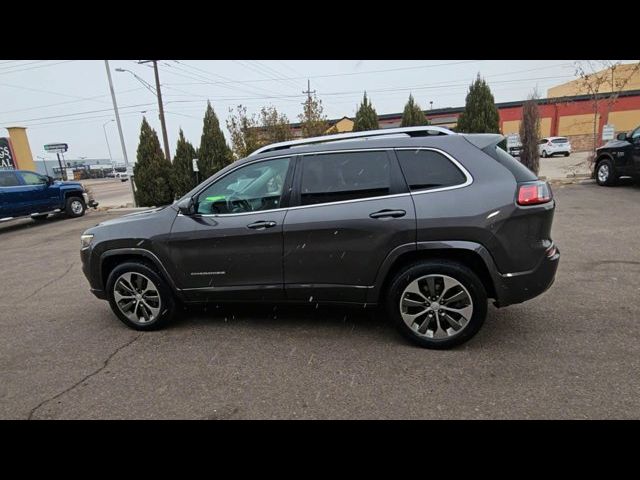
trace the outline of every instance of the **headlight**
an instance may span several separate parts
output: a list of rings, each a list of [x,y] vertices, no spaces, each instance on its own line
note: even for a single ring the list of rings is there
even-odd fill
[[[83,249],[89,247],[93,239],[94,235],[92,234],[82,234],[81,237],[81,248]]]

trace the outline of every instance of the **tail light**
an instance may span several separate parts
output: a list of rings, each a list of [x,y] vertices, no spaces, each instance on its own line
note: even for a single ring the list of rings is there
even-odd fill
[[[517,204],[526,206],[546,203],[552,200],[552,192],[547,182],[542,181],[530,182],[532,183],[521,184],[518,189]]]

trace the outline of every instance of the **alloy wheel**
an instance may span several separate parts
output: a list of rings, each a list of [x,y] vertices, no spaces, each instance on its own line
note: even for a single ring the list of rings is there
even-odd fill
[[[598,179],[601,183],[605,183],[608,179],[610,174],[609,166],[606,164],[602,164],[598,169]]]
[[[467,327],[473,314],[473,301],[467,289],[457,280],[449,276],[438,274],[432,274],[415,279],[404,290],[400,298],[400,314],[407,326],[420,336],[438,339],[450,338],[459,334]]]
[[[140,325],[148,324],[157,319],[160,314],[161,301],[157,286],[146,276],[137,272],[128,272],[119,276],[114,285],[113,295],[117,306],[121,313],[134,323]]]

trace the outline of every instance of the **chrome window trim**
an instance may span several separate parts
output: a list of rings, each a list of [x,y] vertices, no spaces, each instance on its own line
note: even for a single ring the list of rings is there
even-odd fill
[[[467,187],[473,183],[473,177],[469,171],[458,161],[448,153],[440,149],[432,147],[398,147],[393,150],[430,150],[441,154],[451,161],[465,176],[465,182],[455,185],[439,188],[410,191],[410,195],[419,195],[452,190]]]
[[[221,178],[244,166],[258,162],[281,158],[312,156],[334,153],[350,153],[359,152],[405,150],[427,150],[434,151],[443,155],[462,171],[466,179],[464,183],[446,187],[396,194],[339,201],[314,204],[312,205],[302,205],[291,207],[227,214],[195,214],[200,217],[225,217],[249,215],[281,211],[295,210],[325,206],[330,206],[381,199],[388,198],[397,198],[401,197],[434,193],[467,187],[473,183],[473,178],[469,171],[458,161],[448,153],[440,149],[432,147],[374,147],[372,148],[364,148],[344,150],[336,150],[316,152],[310,152],[294,155],[285,155],[260,159],[246,163],[230,171]],[[178,212],[178,216],[186,216],[183,214]],[[198,196],[204,189],[197,193]],[[215,182],[211,182],[206,188]]]

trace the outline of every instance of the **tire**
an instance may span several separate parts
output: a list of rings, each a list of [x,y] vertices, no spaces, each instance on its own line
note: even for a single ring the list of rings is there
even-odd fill
[[[542,153],[542,155],[540,155],[544,158],[547,158],[548,156],[547,152],[545,151],[547,150],[543,150]]]
[[[392,280],[387,293],[386,310],[399,332],[409,340],[422,347],[432,349],[447,349],[468,341],[478,332],[485,320],[487,313],[487,295],[483,284],[474,272],[460,263],[442,260],[437,261],[433,260],[413,264],[400,271]],[[432,284],[436,295],[444,293],[445,303],[441,306],[436,304],[436,312],[426,305],[431,302],[428,298],[431,293]],[[456,313],[454,308],[465,313]],[[425,300],[421,306],[421,297]]]
[[[65,205],[65,212],[68,217],[74,218],[83,216],[86,210],[86,206],[83,199],[80,197],[73,196],[68,198],[67,199]]]
[[[33,215],[31,218],[37,223],[41,223],[48,219],[48,214],[43,214],[41,215]]]
[[[596,182],[601,186],[612,186],[616,184],[618,179],[617,174],[613,165],[612,161],[609,159],[604,159],[597,163],[596,170]]]
[[[565,157],[569,157],[570,153],[566,152],[564,154]]]
[[[116,266],[109,275],[106,286],[109,303],[114,313],[124,324],[133,329],[143,331],[155,330],[164,326],[173,318],[176,308],[176,304],[171,289],[167,283],[156,270],[145,264],[137,262],[128,262]],[[126,300],[130,297],[132,298],[133,305]],[[137,295],[142,290],[142,297]],[[134,291],[133,296],[128,292]]]

